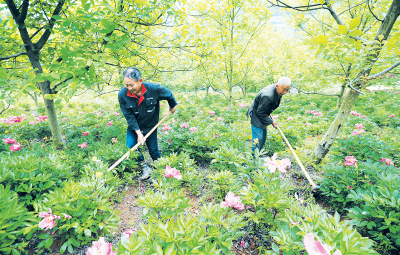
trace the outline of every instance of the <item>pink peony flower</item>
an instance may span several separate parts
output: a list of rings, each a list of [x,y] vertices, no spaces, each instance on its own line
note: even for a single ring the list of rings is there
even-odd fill
[[[53,216],[52,211],[49,207],[49,213],[43,212],[39,213],[39,217],[41,217],[43,218],[41,222],[38,225],[39,228],[47,230],[49,229],[53,229],[55,225],[55,219],[59,219],[59,216],[54,215]]]
[[[85,113],[83,111],[79,111],[80,116],[81,115]]]
[[[347,186],[347,188],[352,189],[354,187],[352,186]]]
[[[193,127],[188,130],[192,132],[193,132],[197,130],[197,128]]]
[[[2,139],[4,143],[5,142],[7,144],[12,144],[16,143],[16,140],[11,138],[4,138]]]
[[[111,127],[113,124],[112,120],[111,122],[110,120],[107,125],[109,125]]]
[[[66,219],[73,218],[71,216],[64,213],[62,213]]]
[[[209,111],[209,115],[212,116],[216,115],[215,114],[215,112],[213,111]]]
[[[220,136],[217,134],[215,134],[214,137],[217,138]]]
[[[311,126],[313,124],[306,122],[305,125],[307,126]]]
[[[286,120],[292,121],[293,119],[294,118],[290,117]]]
[[[107,111],[104,110],[101,112],[105,113]]]
[[[17,151],[21,149],[21,144],[19,143],[14,143],[14,144],[10,146],[10,150],[13,151]]]
[[[67,118],[62,118],[63,123],[64,122],[67,121]]]
[[[102,116],[102,113],[99,113],[96,115],[101,116]]]
[[[79,147],[83,149],[87,147],[89,145],[85,142],[82,144],[78,144],[78,148]]]
[[[168,140],[169,145],[171,142],[171,140]]]
[[[279,115],[275,115],[271,117],[273,118],[271,119],[275,119],[279,118]]]
[[[360,130],[355,129],[354,131],[353,129],[353,135],[356,136],[361,134],[365,132],[365,130],[364,129],[360,129]]]
[[[345,160],[344,164],[345,166],[349,166],[353,165],[357,168],[356,162],[358,162],[357,158],[356,160],[354,156],[347,156],[346,158],[345,156]]]
[[[380,159],[383,161],[381,162],[385,162],[388,166],[390,165],[394,165],[394,162],[390,159],[384,158]]]
[[[309,255],[330,255],[331,247],[325,244],[325,245],[320,241],[314,241],[314,237],[312,233],[308,233],[310,234],[306,234],[304,238],[304,246],[306,250]],[[342,255],[341,251],[339,250],[338,250],[331,255]]]
[[[82,132],[83,137],[84,136],[86,136],[90,133],[88,132]]]
[[[306,114],[309,114],[310,112],[310,110],[306,110]]]
[[[269,157],[265,159],[265,165],[267,166],[271,173],[274,173],[277,168],[280,172],[284,173],[286,172],[286,168],[290,166],[291,164],[290,159],[286,158],[281,160],[277,160],[276,157],[277,157],[277,153],[276,153],[272,156],[271,160]]]
[[[245,245],[245,244],[246,243],[242,240],[240,243],[240,245],[243,249]]]
[[[361,118],[366,118],[366,115],[362,115]]]
[[[32,121],[30,122],[29,123],[29,124],[34,125],[37,123],[33,121]]]
[[[364,128],[363,124],[357,124],[359,123],[355,124],[355,128],[358,129],[363,129]]]
[[[137,231],[134,229],[128,229],[124,231],[122,235],[128,239],[129,239],[131,235],[135,232]]]
[[[180,180],[182,179],[182,175],[181,175],[180,171],[175,168],[171,168],[171,167],[167,165],[165,171],[165,176],[168,177],[172,178],[172,177],[177,179]]]
[[[243,204],[241,203],[241,199],[237,196],[235,197],[234,193],[230,191],[229,191],[227,195],[226,196],[225,201],[222,201],[221,203],[221,207],[232,207],[239,210],[244,210],[245,208]]]
[[[317,114],[317,111],[316,110],[312,110],[311,113],[315,115],[316,112]]]
[[[190,126],[186,123],[184,123],[179,127],[182,128],[187,128]]]
[[[290,101],[290,99],[285,100],[288,101]]]
[[[100,237],[99,240],[100,241],[94,241],[92,242],[93,244],[87,251],[86,255],[116,255],[117,253],[117,251],[112,252],[112,245],[111,243],[107,243],[104,239],[104,237]]]
[[[112,113],[116,116],[120,116],[120,113],[116,112]]]
[[[117,143],[117,141],[118,143],[117,138],[113,138],[111,139],[112,143]]]
[[[388,116],[390,117],[395,117],[395,115],[393,114],[391,115]]]
[[[292,225],[296,225],[301,223],[299,222],[294,222],[290,217],[289,220],[291,224]]]
[[[201,114],[205,113],[203,111],[199,111],[200,115]]]
[[[219,117],[216,119],[219,121],[223,121],[223,118]]]

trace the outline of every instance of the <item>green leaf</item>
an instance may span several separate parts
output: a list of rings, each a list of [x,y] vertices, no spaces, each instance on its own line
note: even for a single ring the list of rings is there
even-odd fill
[[[319,35],[317,38],[317,40],[318,44],[326,46],[328,44],[328,40],[326,36],[324,35]]]
[[[7,81],[8,77],[8,74],[4,68],[0,68],[0,79],[5,80],[3,81]]]
[[[362,34],[364,33],[360,30],[355,30],[351,31],[348,35],[349,36],[356,37],[361,35]]]
[[[91,230],[89,229],[87,229],[84,231],[85,235],[90,236],[91,236]]]
[[[48,238],[45,242],[45,248],[48,249],[53,243],[53,238]]]
[[[361,18],[359,17],[357,17],[353,19],[349,22],[349,29],[351,30],[356,29],[359,25],[361,21]]]
[[[348,32],[348,30],[346,26],[344,25],[339,25],[338,28],[338,32],[343,35],[346,35]]]
[[[169,255],[176,254],[175,250],[174,249],[174,243],[171,243],[165,250],[165,255]]]
[[[60,249],[60,253],[63,254],[65,251],[67,247],[68,243],[69,242],[65,242],[61,247]]]
[[[274,243],[272,243],[272,247],[273,251],[277,253],[278,254],[280,254],[278,246]]]

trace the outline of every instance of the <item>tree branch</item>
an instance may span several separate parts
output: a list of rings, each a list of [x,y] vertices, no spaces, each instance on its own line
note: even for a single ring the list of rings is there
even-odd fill
[[[387,73],[388,72],[392,70],[398,66],[400,65],[400,61],[399,61],[388,68],[378,73],[368,77],[369,79],[373,79],[378,77],[382,75]]]
[[[6,57],[0,57],[0,61],[5,60],[12,58],[18,57],[18,56],[22,55],[26,55],[26,52],[23,52],[23,51],[25,47],[24,43],[21,47],[20,52],[17,53]]]
[[[29,0],[24,0],[22,4],[21,12],[20,13],[18,18],[20,22],[24,22],[26,18],[29,4]]]
[[[369,1],[370,0],[366,0],[368,1],[365,1],[361,3],[351,7],[344,11],[338,14],[339,16],[344,13],[348,11],[350,12],[350,10],[356,7],[365,3]]]
[[[292,87],[298,90],[300,92],[298,93],[311,94],[315,94],[327,96],[340,96],[337,94],[326,94],[318,92],[313,92],[303,91],[296,87]]]
[[[381,21],[379,22],[383,22],[383,20],[379,19],[373,12],[370,6],[370,2],[369,1],[371,0],[367,0],[367,4],[370,12],[376,20]]]
[[[49,38],[52,30],[54,26],[56,21],[52,16],[59,15],[65,2],[65,0],[59,0],[51,18],[48,24],[48,27],[50,28],[46,29],[46,30],[38,41],[39,42],[35,43],[35,49],[38,51],[40,51],[43,47]]]

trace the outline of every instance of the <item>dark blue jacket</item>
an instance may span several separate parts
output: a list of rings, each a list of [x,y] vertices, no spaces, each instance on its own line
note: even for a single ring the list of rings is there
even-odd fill
[[[246,113],[247,117],[251,115],[251,124],[256,127],[263,129],[266,129],[267,126],[273,123],[273,120],[269,116],[275,109],[279,107],[281,100],[282,96],[280,96],[277,92],[275,83],[274,85],[269,85],[264,88],[260,90],[252,104]]]
[[[121,110],[125,117],[128,124],[128,128],[132,130],[141,130],[143,134],[148,132],[158,123],[159,119],[159,114],[160,110],[159,101],[162,100],[167,100],[170,107],[173,108],[178,104],[170,90],[158,84],[147,82],[143,82],[142,89],[142,94],[140,98],[138,98],[134,95],[130,95],[126,87],[121,89],[118,94],[118,98]]]

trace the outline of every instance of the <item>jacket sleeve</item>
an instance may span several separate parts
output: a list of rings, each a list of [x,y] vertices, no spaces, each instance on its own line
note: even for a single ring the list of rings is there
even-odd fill
[[[173,108],[178,104],[174,96],[170,90],[160,85],[159,84],[158,91],[158,99],[161,100],[167,100],[170,107],[171,108]]]
[[[273,123],[273,121],[268,115],[270,114],[271,102],[270,98],[267,96],[262,96],[260,99],[260,101],[258,107],[256,111],[257,116],[261,122],[267,126]]]
[[[126,103],[124,99],[120,96],[118,94],[118,99],[122,113],[123,113],[126,120],[130,129],[134,130],[138,130],[140,129],[136,119],[134,115],[130,109],[129,111],[126,107]]]

